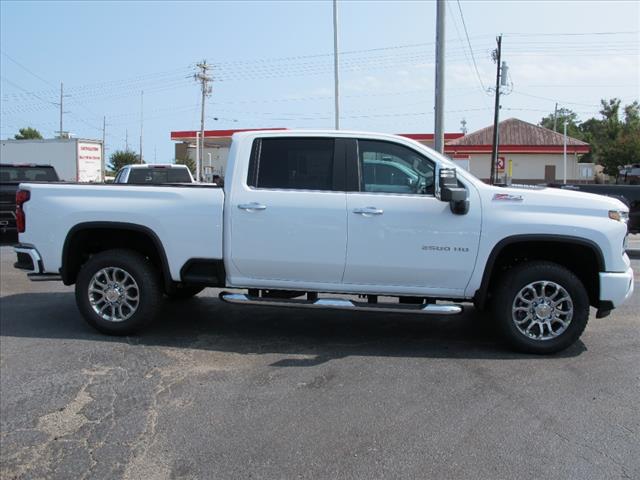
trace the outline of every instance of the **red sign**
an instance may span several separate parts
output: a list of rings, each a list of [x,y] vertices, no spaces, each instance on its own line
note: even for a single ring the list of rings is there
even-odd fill
[[[505,168],[505,158],[503,157],[498,157],[497,162],[497,168],[498,172],[504,172]]]

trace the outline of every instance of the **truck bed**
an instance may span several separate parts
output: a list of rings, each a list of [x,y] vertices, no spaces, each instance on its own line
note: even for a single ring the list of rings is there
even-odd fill
[[[90,224],[97,227],[106,224],[116,225],[121,224],[138,225],[153,233],[165,250],[172,279],[179,281],[180,270],[189,259],[223,259],[222,240],[224,193],[217,185],[191,184],[149,185],[82,184],[64,183],[49,184],[23,183],[19,188],[31,191],[31,199],[24,204],[26,219],[26,232],[20,235],[23,245],[37,242],[45,273],[59,273],[62,260],[60,254],[64,249],[65,240],[72,230],[83,224]]]

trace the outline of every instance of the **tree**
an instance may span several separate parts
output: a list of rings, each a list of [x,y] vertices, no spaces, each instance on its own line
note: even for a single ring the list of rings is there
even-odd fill
[[[175,161],[176,164],[186,165],[195,179],[196,175],[196,164],[194,160],[189,157],[185,157],[181,158],[176,158]]]
[[[36,129],[31,127],[27,127],[25,128],[20,128],[19,133],[14,136],[15,140],[36,139],[44,139],[40,132]]]
[[[601,147],[599,154],[600,158],[600,162],[605,168],[605,172],[613,176],[617,175],[621,166],[636,163],[640,163],[640,131],[634,135],[626,134],[620,135],[616,141],[607,143]]]
[[[127,150],[117,150],[111,154],[110,159],[110,163],[108,166],[113,172],[117,172],[119,170],[123,167],[130,164],[140,163],[139,159],[139,155],[131,151]]]
[[[576,113],[567,108],[559,108],[556,114],[552,113],[547,116],[543,117],[539,124],[541,126],[548,129],[553,130],[555,125],[555,130],[560,133],[563,133],[564,129],[563,125],[566,120],[567,124],[567,134],[568,136],[582,140],[583,136],[579,126],[580,122]]]
[[[584,122],[580,126],[585,135],[585,140],[591,144],[593,161],[605,167],[605,173],[616,176],[621,166],[640,162],[640,104],[636,101],[621,109],[621,101],[616,98],[601,101],[601,119],[592,118]],[[621,112],[624,112],[624,119],[621,119]]]
[[[583,156],[580,161],[588,161],[600,164],[605,167],[604,172],[615,177],[621,166],[640,162],[640,103],[636,101],[623,107],[620,98],[601,99],[600,118],[590,118],[583,122],[579,121],[577,115],[569,109],[562,108],[558,110],[557,123],[559,132],[563,122],[567,119],[567,135],[582,140],[590,144],[591,152]],[[547,128],[553,129],[554,115],[553,113],[541,119],[540,125]]]
[[[625,118],[624,123],[624,127],[627,132],[632,131],[640,132],[640,104],[636,99],[632,104],[625,106],[624,110]]]

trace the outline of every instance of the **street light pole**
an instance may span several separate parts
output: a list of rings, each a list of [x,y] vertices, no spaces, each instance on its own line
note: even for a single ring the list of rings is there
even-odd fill
[[[333,0],[333,22],[334,44],[334,100],[335,104],[334,109],[334,116],[335,114],[334,125],[335,129],[339,131],[339,115],[340,117],[339,108],[339,68],[338,45],[338,21],[337,0]]]
[[[144,163],[143,158],[143,124],[144,112],[143,114],[144,103],[143,99],[144,97],[144,93],[145,92],[141,91],[140,104],[140,137],[139,154],[139,158],[140,164]]]
[[[442,154],[444,150],[444,99],[445,77],[444,73],[445,67],[445,9],[446,7],[445,0],[437,0],[436,47],[435,86],[435,110],[434,133],[434,149]]]
[[[200,162],[201,164],[200,157],[200,132],[196,131],[196,181],[200,183]]]

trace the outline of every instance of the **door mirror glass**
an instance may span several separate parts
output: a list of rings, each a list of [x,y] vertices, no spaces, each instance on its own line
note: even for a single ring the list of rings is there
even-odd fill
[[[467,190],[458,183],[456,170],[452,168],[442,168],[439,172],[440,200],[443,201],[449,202],[451,210],[454,214],[467,214],[469,207],[469,202],[467,199]]]

